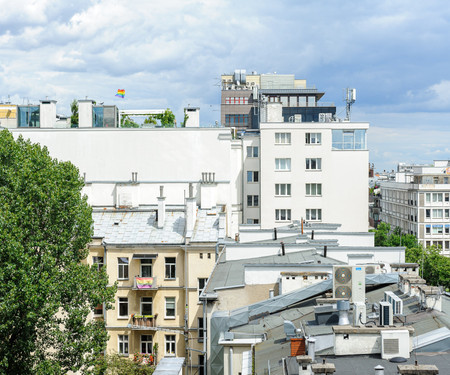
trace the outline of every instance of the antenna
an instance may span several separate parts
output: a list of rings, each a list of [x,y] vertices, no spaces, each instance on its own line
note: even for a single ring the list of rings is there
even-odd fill
[[[351,113],[351,108],[352,104],[354,104],[356,100],[356,89],[352,88],[347,88],[344,90],[346,90],[344,98],[344,100],[346,103],[346,116],[345,121],[350,121]]]

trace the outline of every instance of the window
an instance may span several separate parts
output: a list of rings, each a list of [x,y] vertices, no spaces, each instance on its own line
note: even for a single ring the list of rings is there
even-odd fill
[[[322,219],[322,210],[320,209],[306,209],[306,220],[315,221],[321,221]]]
[[[275,195],[278,196],[290,196],[291,194],[291,184],[275,184]]]
[[[450,229],[448,225],[446,225],[445,228],[445,234],[450,234]]]
[[[443,226],[441,225],[433,225],[432,230],[432,234],[443,234]]]
[[[248,104],[248,97],[228,97],[226,98],[225,99],[225,104],[237,104],[239,105]]]
[[[249,218],[247,220],[247,224],[259,224],[259,219],[255,219]]]
[[[278,221],[290,221],[291,219],[291,209],[276,209],[275,212],[275,220]]]
[[[141,259],[141,277],[152,277],[152,260],[150,259]]]
[[[426,198],[426,203],[430,203],[431,201],[431,193],[427,193],[425,194]]]
[[[249,121],[249,115],[247,114],[226,114],[225,117],[225,121],[227,125],[247,125]]]
[[[199,342],[203,342],[204,336],[204,323],[203,325],[204,320],[203,317],[199,317],[198,320],[198,340]]]
[[[305,136],[305,143],[308,144],[321,144],[321,133],[306,133]]]
[[[310,183],[312,184],[306,184],[306,195],[309,196],[321,196],[322,194],[322,187],[321,189],[322,184],[314,183]]]
[[[128,298],[124,297],[119,297],[118,300],[118,318],[128,318]]]
[[[129,272],[128,262],[129,264],[128,258],[120,257],[118,259],[118,279],[121,280],[125,280],[129,278]]]
[[[97,265],[96,266],[100,272],[101,269],[104,265],[104,257],[94,256],[92,257],[93,261],[93,265]]]
[[[207,254],[208,259],[211,259],[211,253],[207,253],[208,255]]]
[[[205,374],[204,365],[204,360],[205,356],[203,355],[198,355],[198,366],[199,372],[198,370],[198,375],[203,375]],[[203,339],[202,340],[203,342]]]
[[[175,354],[175,335],[165,335],[165,355],[174,356]]]
[[[152,342],[152,335],[141,335],[141,353],[151,354],[152,352],[153,347]]]
[[[18,109],[17,113],[18,117],[18,127],[40,127],[40,107],[38,106],[19,106]]]
[[[176,258],[174,257],[169,257],[165,258],[165,278],[168,279],[175,279],[176,277]]]
[[[290,171],[291,169],[291,159],[289,158],[276,158],[275,161],[275,170],[278,171]]]
[[[129,354],[128,339],[128,335],[118,335],[118,350],[119,354],[123,355],[127,355]]]
[[[100,304],[98,305],[94,308],[94,315],[103,315],[103,304]]]
[[[175,297],[165,297],[165,318],[175,318]]]
[[[449,197],[450,199],[449,195],[450,195],[449,193],[445,193],[444,196],[445,197],[444,200],[445,202],[449,202]],[[448,185],[448,177],[444,177],[447,178],[447,182],[446,182]]]
[[[258,146],[247,146],[247,157],[252,158],[257,158],[259,155],[259,150]]]
[[[434,193],[432,194],[433,202],[440,202],[444,201],[442,199],[442,193]]]
[[[425,211],[426,215],[426,218],[430,218],[431,216],[431,210],[430,209],[426,209]]]
[[[291,133],[275,133],[275,144],[291,144]]]
[[[366,129],[358,129],[356,130],[332,130],[332,149],[337,150],[366,150]]]
[[[428,224],[426,227],[426,234],[431,234],[431,228]]]
[[[450,218],[450,209],[445,209],[444,212],[444,216],[446,219]]]
[[[257,195],[247,195],[247,206],[250,207],[258,207],[259,205],[259,196]]]
[[[203,259],[203,253],[199,253],[199,258],[202,259]]]
[[[199,278],[198,281],[198,289],[199,295],[200,295],[205,286],[207,282],[208,278]]]
[[[247,171],[247,182],[258,182],[259,180],[259,172],[257,171]]]
[[[321,170],[321,158],[306,158],[306,169],[309,170]]]
[[[152,310],[152,297],[141,297],[141,315],[153,315]]]
[[[441,209],[433,209],[432,212],[432,218],[435,219],[442,219],[443,217],[443,210]]]
[[[433,182],[434,184],[438,184],[439,182],[439,177],[433,177]]]

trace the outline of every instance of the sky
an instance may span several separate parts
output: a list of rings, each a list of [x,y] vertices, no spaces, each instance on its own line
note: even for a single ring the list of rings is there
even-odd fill
[[[170,108],[181,122],[183,118],[183,108],[189,105],[200,107],[201,124],[213,124],[220,116],[220,75],[239,69],[264,73],[292,74],[326,93],[322,101],[336,103],[338,117],[345,117],[343,88],[357,88],[357,100],[352,109],[352,121],[366,121],[370,123],[368,138],[370,160],[378,171],[395,169],[398,162],[429,163],[437,159],[450,159],[450,7],[447,0],[434,1],[400,0],[395,1],[301,0],[254,1],[198,0],[94,0],[15,0],[12,7],[10,1],[0,0],[0,100],[17,104],[36,103],[45,98],[57,100],[57,113],[69,115],[71,100],[88,98],[124,109],[153,109]],[[126,89],[125,99],[115,98],[117,89]]]

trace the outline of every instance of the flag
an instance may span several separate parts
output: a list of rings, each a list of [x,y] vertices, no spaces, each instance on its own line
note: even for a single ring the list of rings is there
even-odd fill
[[[115,96],[117,97],[124,98],[125,94],[125,90],[123,89],[119,89],[118,88],[117,93]]]
[[[153,278],[149,277],[136,277],[136,285],[137,289],[150,289],[154,288],[154,282]]]

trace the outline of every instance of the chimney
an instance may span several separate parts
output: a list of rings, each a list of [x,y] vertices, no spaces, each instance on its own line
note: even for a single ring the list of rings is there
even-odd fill
[[[191,232],[194,230],[196,219],[196,199],[193,194],[193,184],[189,182],[189,195],[187,199],[186,197],[186,210],[185,214],[186,224],[186,232]]]
[[[311,358],[313,363],[315,360],[315,345],[316,339],[314,338],[309,338],[308,341],[308,354]]]
[[[324,256],[326,259],[327,255],[327,246],[324,246],[323,258]]]
[[[281,251],[283,257],[285,254],[285,245],[283,241],[280,242],[281,246]]]
[[[157,198],[158,202],[157,224],[158,229],[159,228],[163,228],[164,227],[165,219],[165,198],[163,195],[164,186],[160,186],[160,196]]]
[[[277,240],[277,230],[278,229],[274,228],[274,240]]]
[[[271,289],[269,291],[269,297],[270,299],[274,298],[274,291],[275,290]]]
[[[40,128],[53,128],[55,127],[56,119],[56,101],[54,100],[41,100],[40,103]]]
[[[314,240],[314,230],[312,230],[311,235],[311,240]]]
[[[93,126],[93,101],[88,99],[84,99],[86,100],[78,100],[78,104],[79,122],[78,127],[81,128],[92,128]]]

